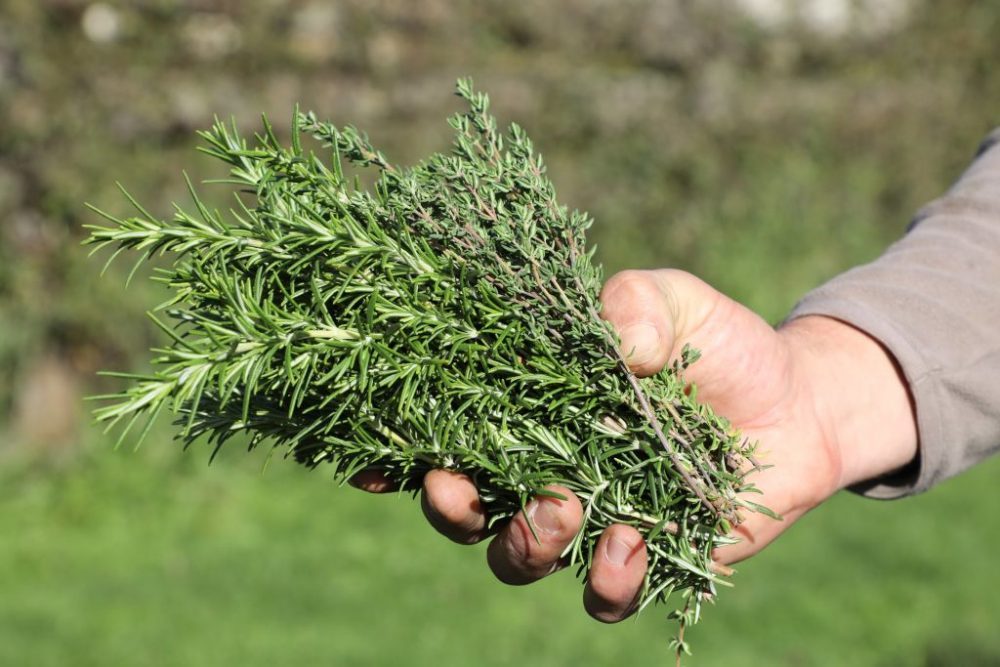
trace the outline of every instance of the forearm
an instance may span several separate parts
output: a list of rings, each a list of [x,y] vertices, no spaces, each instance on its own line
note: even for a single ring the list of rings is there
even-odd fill
[[[870,264],[853,269],[807,295],[792,313],[789,326],[797,326],[798,318],[820,315],[846,322],[881,343],[900,370],[912,395],[920,447],[918,458],[905,475],[862,477],[857,488],[873,497],[889,498],[921,491],[961,471],[1000,448],[1000,329],[1000,146],[995,132],[970,168],[946,195],[918,213],[907,235]]]
[[[865,333],[843,322],[823,316],[807,316],[790,321],[779,330],[788,347],[799,383],[816,418],[819,434],[839,456],[839,489],[900,470],[913,461],[917,453],[917,430],[913,402],[904,376],[893,358],[881,344]]]

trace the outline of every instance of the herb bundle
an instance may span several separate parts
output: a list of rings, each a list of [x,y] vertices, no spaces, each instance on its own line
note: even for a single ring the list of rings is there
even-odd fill
[[[178,207],[170,219],[158,219],[133,200],[138,215],[123,219],[98,211],[113,224],[93,227],[88,243],[140,252],[139,264],[157,254],[174,260],[153,274],[173,295],[151,315],[170,340],[155,352],[150,374],[120,374],[132,382],[96,413],[111,424],[146,421],[146,429],[164,408],[175,413],[185,445],[204,437],[217,448],[237,434],[246,434],[251,449],[266,442],[308,466],[325,466],[341,481],[364,469],[377,469],[405,489],[416,490],[425,471],[439,466],[472,475],[492,524],[509,519],[548,484],[561,483],[579,496],[585,511],[584,526],[564,555],[585,574],[600,532],[613,522],[634,525],[646,538],[650,561],[641,597],[643,607],[679,590],[686,603],[672,615],[683,625],[697,620],[702,600],[714,594],[720,580],[710,555],[739,520],[739,508],[760,509],[736,496],[748,487],[749,449],[730,425],[687,392],[680,373],[698,354],[686,348],[680,360],[654,377],[639,379],[628,370],[616,336],[598,314],[602,274],[584,240],[591,219],[558,204],[542,163],[523,130],[514,124],[502,133],[488,110],[488,98],[463,80],[456,89],[469,108],[449,119],[456,133],[452,150],[408,168],[395,167],[354,127],[339,128],[296,111],[290,147],[281,145],[268,123],[250,142],[221,121],[202,135],[204,152],[228,164],[237,202],[227,214],[207,208],[192,188],[193,210]],[[343,161],[375,171],[370,189],[345,174]],[[328,160],[302,147],[301,134],[318,139]]]

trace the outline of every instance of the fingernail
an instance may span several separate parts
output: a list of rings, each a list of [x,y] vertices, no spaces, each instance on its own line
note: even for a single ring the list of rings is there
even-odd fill
[[[555,534],[561,531],[562,525],[558,508],[554,502],[545,500],[538,500],[533,503],[529,510],[528,516],[534,524],[537,530],[547,534]]]
[[[628,559],[634,548],[633,546],[618,538],[612,537],[606,542],[605,551],[605,558],[612,564],[618,566],[623,566]]]
[[[656,355],[660,345],[660,335],[658,329],[649,322],[639,322],[627,326],[620,332],[621,348],[629,364],[634,365],[643,365],[653,360]]]

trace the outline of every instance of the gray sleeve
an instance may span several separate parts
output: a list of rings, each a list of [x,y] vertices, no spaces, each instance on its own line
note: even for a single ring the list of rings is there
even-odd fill
[[[965,470],[1000,449],[1000,127],[982,145],[973,164],[946,195],[928,205],[917,214],[906,235],[872,263],[852,269],[807,294],[790,315],[789,319],[810,314],[826,315],[846,322],[876,338],[893,354],[908,381],[915,404],[919,437],[919,456],[913,464],[895,474],[861,484],[852,489],[870,497],[886,499],[917,493]]]

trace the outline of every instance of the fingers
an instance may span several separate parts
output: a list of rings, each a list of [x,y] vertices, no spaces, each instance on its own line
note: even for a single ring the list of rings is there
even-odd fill
[[[514,585],[531,583],[561,568],[563,553],[577,534],[582,523],[583,509],[574,493],[562,486],[549,486],[549,490],[564,496],[566,500],[544,496],[531,501],[524,512],[517,515],[505,526],[488,547],[487,558],[490,568],[501,581]],[[630,526],[614,525],[605,530],[598,542],[584,595],[584,604],[588,612],[600,621],[610,623],[622,620],[633,612],[645,574],[647,562],[646,548],[639,532]],[[428,472],[423,481],[422,508],[427,519],[435,529],[453,541],[464,544],[473,544],[487,537],[486,516],[476,487],[468,476],[452,471],[438,469]],[[350,480],[353,486],[378,493],[389,482],[376,471],[363,471]],[[525,513],[534,526],[538,541],[532,534]]]
[[[348,480],[349,484],[354,487],[372,493],[384,493],[396,490],[398,486],[384,475],[381,471],[372,469],[360,471]]]
[[[452,471],[437,469],[427,473],[424,478],[421,505],[428,522],[438,531],[453,541],[464,544],[472,544],[486,538],[486,514],[481,505],[477,488],[468,476]]]
[[[588,613],[599,621],[610,623],[621,621],[635,611],[647,566],[646,546],[639,532],[633,527],[615,524],[604,531],[596,547],[584,594],[584,605]]]
[[[515,585],[528,584],[559,569],[561,555],[576,535],[582,523],[582,506],[574,494],[564,487],[550,486],[549,490],[564,496],[566,500],[549,497],[539,497],[529,503],[524,513],[519,513],[506,525],[488,547],[487,560],[495,575],[503,582]],[[425,475],[422,507],[429,522],[440,532],[454,541],[465,544],[478,542],[487,536],[486,515],[480,503],[477,488],[467,476],[446,470],[434,470]],[[525,515],[533,522],[538,541],[533,536]]]
[[[581,527],[583,512],[580,502],[570,490],[560,486],[551,486],[546,489],[565,496],[566,500],[548,497],[537,497],[529,503],[524,513],[520,513],[512,519],[489,545],[487,555],[488,564],[499,580],[512,585],[521,585],[533,582],[559,569],[562,554],[572,541]],[[533,536],[524,514],[531,518],[538,540]]]

